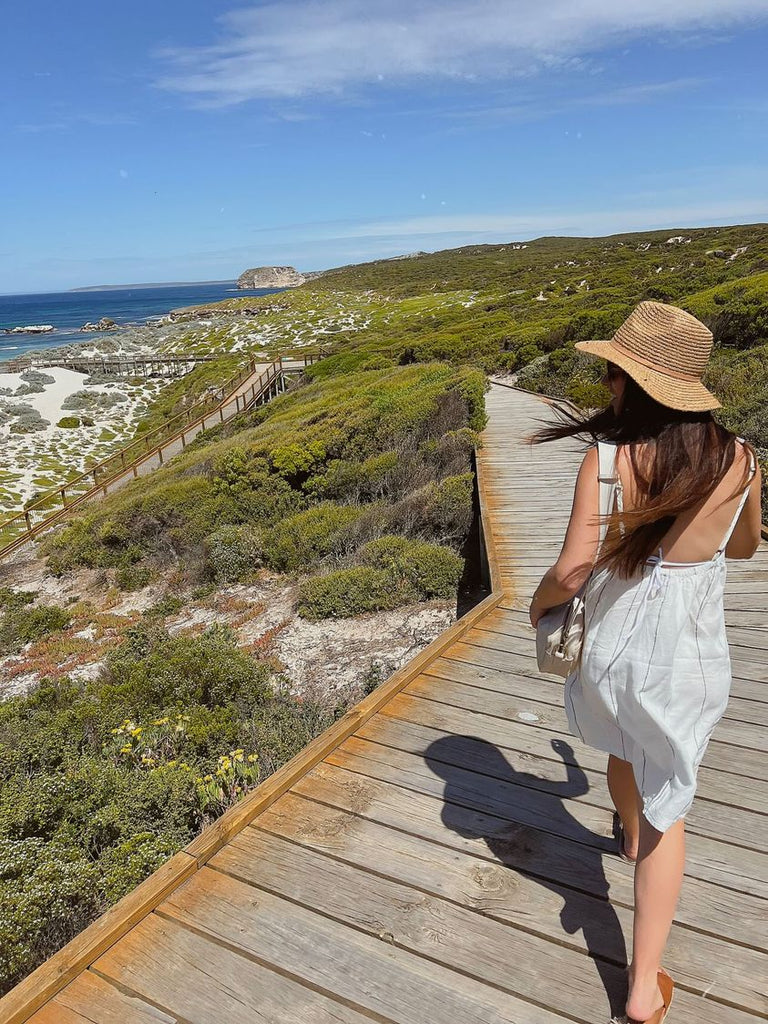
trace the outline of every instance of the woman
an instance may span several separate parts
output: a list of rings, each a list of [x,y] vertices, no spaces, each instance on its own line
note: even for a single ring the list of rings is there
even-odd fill
[[[626,859],[636,861],[634,937],[626,1011],[628,1020],[658,1024],[665,1018],[674,983],[660,967],[684,872],[684,818],[694,798],[697,771],[711,734],[726,708],[731,677],[723,607],[726,557],[750,558],[760,541],[760,474],[751,446],[715,422],[711,411],[720,405],[700,381],[712,349],[712,334],[698,320],[678,308],[654,302],[641,302],[609,341],[579,342],[575,347],[609,361],[604,379],[613,395],[609,407],[584,420],[569,416],[564,424],[545,428],[533,438],[536,443],[576,434],[615,445],[615,506],[600,548],[597,447],[589,447],[579,470],[570,521],[559,559],[542,579],[531,601],[530,616],[534,627],[545,610],[569,600],[586,581],[584,642],[579,667],[566,679],[565,700],[571,730],[585,742],[608,753],[608,787],[620,819],[619,852]]]

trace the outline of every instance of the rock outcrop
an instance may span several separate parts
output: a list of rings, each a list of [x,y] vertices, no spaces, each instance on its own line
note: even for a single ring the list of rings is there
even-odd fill
[[[97,322],[86,322],[78,331],[83,332],[108,331],[117,329],[117,323],[113,320],[107,317],[103,317]]]
[[[4,334],[19,334],[24,333],[39,334],[50,333],[54,331],[55,327],[52,325],[28,325],[24,326],[18,326],[11,328],[4,328]]]
[[[266,266],[245,270],[237,280],[237,288],[250,290],[270,288],[295,287],[304,283],[306,278],[291,266]]]

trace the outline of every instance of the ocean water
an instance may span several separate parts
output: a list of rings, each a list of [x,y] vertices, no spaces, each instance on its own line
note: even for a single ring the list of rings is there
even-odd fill
[[[165,285],[148,288],[126,288],[40,294],[0,295],[0,361],[20,356],[31,350],[40,350],[86,341],[90,338],[109,336],[107,332],[81,333],[78,329],[86,322],[96,322],[103,317],[108,317],[119,324],[140,324],[181,307],[218,301],[235,296],[255,296],[273,293],[283,289],[238,290],[233,281],[201,284]],[[3,334],[5,327],[51,324],[56,330],[47,334]]]

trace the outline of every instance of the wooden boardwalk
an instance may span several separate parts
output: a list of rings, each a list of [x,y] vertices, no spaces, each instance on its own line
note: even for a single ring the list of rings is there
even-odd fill
[[[381,1022],[404,1024],[552,1024],[606,1021],[623,1006],[627,944],[631,938],[632,868],[616,856],[603,757],[567,734],[560,682],[537,675],[525,605],[533,587],[559,550],[578,463],[572,442],[530,449],[518,441],[549,408],[532,397],[494,385],[487,396],[490,420],[478,458],[484,526],[495,592],[144,884],[0,1002],[0,1021],[51,1024],[155,1024],[162,1022],[306,1024]],[[766,710],[768,671],[768,545],[750,563],[730,563],[727,609],[735,677],[732,703],[709,748],[689,822],[688,875],[665,962],[679,985],[670,1022],[749,1024],[767,1016],[768,778]]]
[[[146,432],[72,480],[50,490],[22,510],[12,514],[0,523],[0,561],[24,547],[41,533],[60,522],[85,502],[104,497],[137,478],[150,475],[178,454],[203,431],[225,423],[254,404],[268,400],[287,388],[287,374],[300,372],[308,365],[307,359],[299,360],[279,357],[271,363],[251,362],[237,377],[222,388],[214,389],[213,405],[203,398],[159,427]],[[52,510],[52,501],[59,505]]]

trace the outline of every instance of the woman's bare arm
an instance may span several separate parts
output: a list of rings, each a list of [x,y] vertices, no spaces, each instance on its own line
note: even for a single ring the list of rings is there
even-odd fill
[[[564,602],[573,597],[588,577],[598,550],[599,542],[599,504],[598,453],[596,445],[588,450],[580,467],[576,483],[570,519],[561,551],[556,562],[543,577],[533,597],[530,608],[531,623],[535,626],[543,613],[548,609]]]

